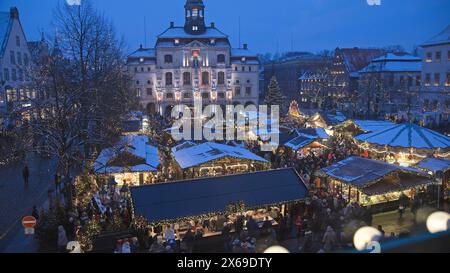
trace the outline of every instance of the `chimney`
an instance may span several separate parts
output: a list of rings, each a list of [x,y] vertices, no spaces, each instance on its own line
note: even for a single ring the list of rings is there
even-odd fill
[[[15,18],[18,19],[19,17],[19,12],[17,8],[15,7],[11,7],[10,12],[10,16],[11,18]]]
[[[215,28],[215,23],[213,22],[211,22],[211,28]]]
[[[243,45],[243,49],[247,50],[248,48],[248,46],[245,42]]]
[[[174,22],[172,22],[174,21],[170,22],[170,28],[174,28]]]

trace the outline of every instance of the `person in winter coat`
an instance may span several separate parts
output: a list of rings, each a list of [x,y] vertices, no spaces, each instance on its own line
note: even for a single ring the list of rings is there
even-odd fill
[[[337,243],[337,238],[335,233],[332,227],[330,226],[328,226],[322,240],[322,242],[324,245],[324,247],[323,247],[326,252],[330,252],[333,250]]]
[[[66,248],[68,242],[65,229],[64,228],[61,224],[59,227],[58,225],[58,237],[57,241],[58,249],[59,252],[63,252],[67,249]]]

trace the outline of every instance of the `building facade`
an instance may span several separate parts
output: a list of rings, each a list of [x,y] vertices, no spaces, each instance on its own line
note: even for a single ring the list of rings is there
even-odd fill
[[[299,77],[305,73],[317,73],[325,69],[330,63],[327,58],[310,53],[303,52],[280,60],[273,61],[264,65],[264,90],[266,93],[271,79],[274,75],[276,77],[281,91],[283,95],[288,103],[293,100],[297,100],[299,104],[301,101],[299,94],[300,86],[299,81]]]
[[[422,77],[422,87],[420,91],[420,100],[423,113],[432,119],[435,123],[440,124],[449,121],[450,107],[450,24],[446,29],[422,45],[423,50]]]
[[[220,31],[212,22],[208,27],[205,22],[205,7],[202,0],[187,0],[185,7],[185,23],[183,27],[176,26],[172,21],[170,27],[157,37],[155,48],[140,48],[128,56],[127,66],[133,82],[133,87],[140,100],[140,105],[150,113],[170,114],[171,108],[178,104],[193,106],[194,98],[201,98],[203,105],[215,104],[223,106],[230,104],[239,105],[259,104],[259,79],[260,65],[257,55],[251,52],[245,43],[242,48],[232,48],[228,36]]]
[[[348,116],[353,116],[357,100],[358,81],[359,77],[358,72],[369,64],[372,59],[382,56],[385,52],[381,49],[371,49],[354,47],[356,48],[336,48],[335,50],[333,62],[329,72],[331,80],[328,93],[332,94],[334,98],[334,104],[336,104],[338,109],[345,112]]]
[[[387,53],[381,57],[373,59],[370,64],[359,72],[359,81],[357,110],[361,115],[372,118],[379,118],[401,112],[409,112],[410,114],[418,109],[419,93],[421,82],[421,58],[416,57],[405,53]]]
[[[0,69],[1,73],[0,80],[0,113],[5,114],[15,109],[20,106],[26,106],[30,101],[36,97],[36,93],[29,89],[30,83],[30,75],[32,63],[31,56],[28,46],[25,34],[21,25],[19,17],[19,12],[17,8],[13,7],[9,12],[0,12]]]

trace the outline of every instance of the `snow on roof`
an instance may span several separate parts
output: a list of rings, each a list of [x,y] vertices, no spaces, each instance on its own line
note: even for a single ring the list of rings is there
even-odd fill
[[[145,164],[141,164],[133,166],[128,166],[131,172],[135,172],[152,171],[156,171],[160,163],[160,160],[157,148],[148,144],[149,140],[147,136],[133,135],[128,136],[123,136],[119,142],[114,145],[114,147],[102,150],[96,161],[94,163],[94,171],[105,174],[108,173],[116,173],[125,171],[125,168],[120,166],[108,166],[108,162],[125,152],[132,154],[137,157],[145,160]]]
[[[214,27],[206,27],[206,29],[204,33],[200,34],[192,34],[185,32],[184,27],[170,27],[158,36],[158,38],[228,38],[228,36],[216,28]]]
[[[267,164],[266,160],[252,153],[248,150],[242,148],[211,142],[207,142],[193,146],[175,151],[171,150],[175,159],[182,169],[184,169],[200,165],[207,162],[221,158],[226,157],[232,157],[262,162]]]
[[[446,172],[446,171],[450,170],[450,161],[449,159],[437,158],[426,158],[420,162],[416,165],[415,166],[416,168],[423,169],[429,171],[435,172],[440,171]]]
[[[329,136],[323,128],[303,128],[299,129],[295,129],[296,133],[300,136],[311,137],[324,139],[328,139],[329,137]]]
[[[424,43],[422,46],[427,46],[443,44],[450,43],[450,25],[449,25],[441,32]]]
[[[365,134],[355,137],[359,140],[379,145],[386,145],[394,147],[435,149],[436,148],[450,148],[450,137],[438,133],[432,130],[409,123],[404,123],[395,126],[389,127],[380,131]]]
[[[372,60],[369,65],[362,69],[359,73],[384,72],[420,72],[422,69],[422,61],[420,58],[407,54],[397,54],[389,53],[377,58]]]
[[[315,137],[314,137],[303,135],[304,136],[299,136],[291,140],[286,143],[284,143],[284,146],[288,147],[294,150],[298,150],[315,141]]]
[[[233,48],[231,51],[231,56],[234,57],[255,57],[258,55],[249,50],[244,48]]]
[[[402,171],[413,172],[423,176],[427,176],[427,174],[421,171],[411,168],[402,167],[381,161],[364,158],[356,156],[352,156],[320,170],[328,176],[332,177],[341,181],[349,183],[358,187],[364,187],[369,183],[378,180],[395,171]]]
[[[152,58],[156,57],[156,50],[153,48],[139,48],[139,49],[135,51],[128,56],[130,58]]]
[[[354,123],[360,128],[364,131],[369,132],[376,132],[396,125],[396,124],[390,121],[384,120],[353,120]]]
[[[3,54],[4,49],[5,51],[8,35],[9,37],[9,32],[12,25],[12,20],[10,20],[10,12],[0,12],[0,58]]]

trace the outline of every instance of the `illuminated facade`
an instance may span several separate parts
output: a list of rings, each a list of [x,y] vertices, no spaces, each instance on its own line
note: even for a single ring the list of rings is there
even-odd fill
[[[140,100],[140,105],[150,113],[169,113],[173,105],[182,104],[193,106],[194,98],[201,98],[203,105],[216,104],[221,105],[234,104],[247,105],[252,104],[257,105],[259,96],[259,72],[260,64],[256,54],[252,54],[245,43],[242,48],[232,49],[228,36],[216,28],[214,22],[206,27],[205,20],[205,7],[202,0],[187,0],[185,7],[185,23],[183,27],[178,27],[171,21],[170,27],[157,37],[155,48],[140,48],[129,56],[127,62],[128,70],[133,81],[133,87]]]

